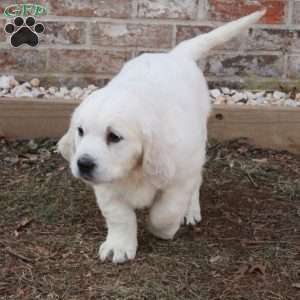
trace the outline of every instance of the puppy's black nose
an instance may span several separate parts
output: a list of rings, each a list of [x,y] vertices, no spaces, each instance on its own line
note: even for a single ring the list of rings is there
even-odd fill
[[[83,156],[78,159],[77,163],[79,170],[82,175],[90,175],[94,169],[96,165],[93,160],[93,159],[87,156]]]

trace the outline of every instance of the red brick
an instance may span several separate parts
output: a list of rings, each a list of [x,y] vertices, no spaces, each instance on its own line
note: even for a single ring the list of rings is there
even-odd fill
[[[45,70],[46,64],[46,52],[44,51],[33,49],[25,49],[20,48],[18,49],[0,49],[0,68],[1,72],[7,72],[14,71],[26,73],[31,72],[41,72]]]
[[[82,22],[71,22],[42,22],[45,26],[45,32],[40,35],[41,39],[41,43],[49,45],[49,44],[62,45],[69,45],[84,44],[86,40],[86,36],[85,31],[86,27],[86,23]]]
[[[99,22],[92,25],[92,42],[94,45],[107,46],[145,47],[152,48],[170,48],[172,45],[172,34],[173,30],[171,25],[154,25],[132,24],[122,24],[100,23]]]
[[[283,56],[271,55],[258,55],[246,54],[242,55],[232,54],[214,54],[207,58],[206,62],[206,66],[204,70],[207,75],[214,76],[248,76],[271,77],[277,77],[282,75],[283,71]]]
[[[284,23],[285,19],[285,14],[288,0],[262,0],[258,1],[240,0],[208,0],[209,6],[209,13],[210,19],[218,21],[229,21],[251,13],[257,10],[262,10],[260,9],[267,8],[267,12],[262,21],[263,23],[274,24],[280,23]]]
[[[104,0],[100,1],[96,0],[60,0],[50,0],[51,14],[59,16],[96,16],[100,17],[123,18],[128,18],[131,16],[132,4],[133,0]]]
[[[197,15],[197,10],[198,0],[184,0],[180,1],[176,0],[139,0],[138,3],[138,17],[145,18],[152,18],[175,19],[195,19]]]
[[[118,72],[126,61],[131,57],[130,53],[126,51],[111,51],[89,50],[67,50],[51,49],[49,55],[49,71],[57,73],[63,72],[66,73],[101,73],[114,74]]]

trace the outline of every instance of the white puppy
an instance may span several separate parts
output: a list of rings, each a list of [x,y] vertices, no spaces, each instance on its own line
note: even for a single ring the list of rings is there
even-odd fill
[[[149,229],[156,236],[165,239],[172,239],[184,220],[188,224],[195,224],[201,220],[199,201],[199,190],[202,179],[202,168],[205,161],[205,155],[207,135],[207,121],[210,110],[210,103],[207,85],[202,73],[195,62],[212,48],[231,39],[263,16],[264,12],[256,12],[237,21],[229,23],[211,32],[181,43],[167,54],[144,54],[126,63],[122,70],[106,87],[91,94],[74,112],[69,130],[59,143],[59,150],[70,163],[73,175],[84,180],[93,186],[99,206],[106,220],[108,230],[107,239],[101,246],[99,252],[101,260],[111,257],[114,263],[120,263],[135,257],[137,248],[137,226],[135,209],[150,207],[149,222]]]

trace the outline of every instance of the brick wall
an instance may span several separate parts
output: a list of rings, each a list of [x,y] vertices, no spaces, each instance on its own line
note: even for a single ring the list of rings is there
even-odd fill
[[[39,19],[47,26],[39,47],[32,49],[27,47],[11,49],[4,31],[0,30],[0,74],[14,74],[20,79],[28,79],[38,76],[47,84],[85,85],[89,83],[104,84],[119,70],[125,61],[145,51],[166,51],[181,41],[212,29],[221,24],[252,12],[263,7],[267,7],[267,13],[263,21],[238,38],[210,53],[206,60],[199,62],[211,84],[253,87],[274,87],[289,85],[300,86],[300,0],[133,0],[33,0],[28,2],[48,5],[49,13]],[[0,13],[7,5],[17,2],[3,0],[0,5]],[[0,27],[3,28],[8,19],[0,17]]]

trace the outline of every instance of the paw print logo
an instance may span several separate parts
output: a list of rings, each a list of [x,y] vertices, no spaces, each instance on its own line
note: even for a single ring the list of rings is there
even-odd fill
[[[24,44],[26,44],[32,47],[33,47],[37,46],[39,42],[39,38],[38,34],[44,32],[45,28],[43,24],[41,23],[36,23],[36,21],[34,17],[30,16],[26,18],[25,23],[23,18],[21,17],[16,17],[13,22],[14,23],[10,23],[6,24],[5,28],[5,32],[12,35],[11,36],[10,40],[13,47],[18,47]]]

